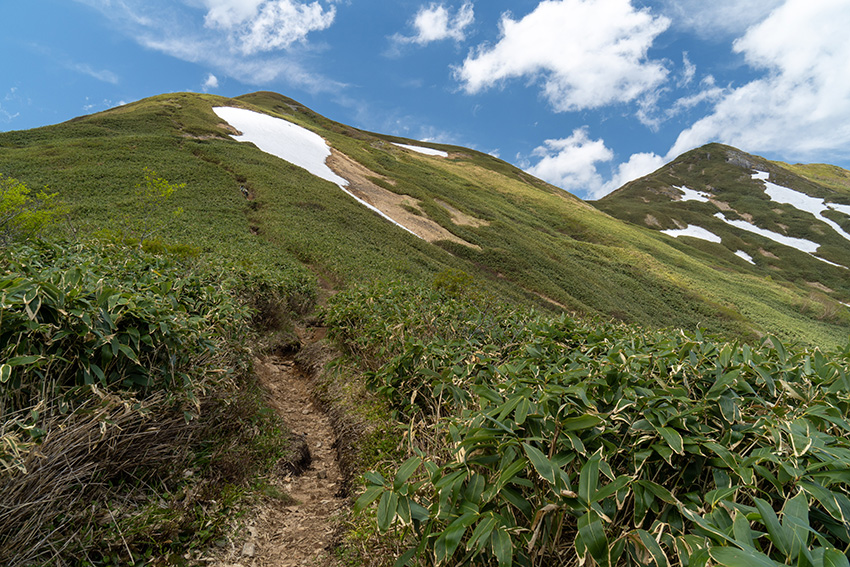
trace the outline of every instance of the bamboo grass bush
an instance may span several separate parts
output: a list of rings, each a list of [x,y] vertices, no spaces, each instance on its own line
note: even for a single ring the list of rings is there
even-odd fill
[[[485,303],[442,296],[437,291],[405,285],[353,290],[334,298],[329,317],[343,346],[372,355],[372,384],[394,403],[401,421],[409,423],[410,457],[391,474],[367,473],[357,508],[372,510],[379,532],[396,531],[410,546],[397,564],[459,565],[731,565],[848,565],[845,554],[850,547],[850,346],[830,352],[791,347],[771,337],[756,345],[729,343],[699,332],[649,331],[618,324],[590,323],[493,308]]]

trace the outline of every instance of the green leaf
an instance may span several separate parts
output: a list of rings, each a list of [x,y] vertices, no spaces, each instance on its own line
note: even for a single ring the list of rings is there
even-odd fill
[[[404,567],[408,566],[410,562],[415,556],[418,550],[419,549],[415,547],[408,550],[398,558],[394,564],[394,567]]]
[[[388,486],[387,482],[381,474],[373,471],[369,471],[363,474],[366,480],[374,485],[384,486]]]
[[[783,556],[788,556],[791,542],[791,533],[786,533],[786,529],[781,525],[775,512],[769,503],[759,498],[755,497],[753,499],[757,509],[768,532],[769,538]]]
[[[31,355],[29,356],[22,356],[12,357],[7,360],[6,364],[11,367],[31,364],[39,360],[42,357],[38,355]]]
[[[9,364],[2,364],[0,367],[0,383],[7,383],[11,376],[11,372],[12,368]]]
[[[515,421],[518,425],[522,425],[525,421],[530,409],[530,401],[526,398],[522,398],[522,399],[517,406],[515,412]]]
[[[390,527],[395,516],[398,503],[398,495],[391,491],[385,491],[381,496],[379,503],[377,514],[377,520],[379,531],[384,534]]]
[[[824,567],[850,567],[850,563],[845,554],[835,549],[827,549],[824,551],[823,562]]]
[[[416,470],[419,466],[421,462],[421,457],[415,456],[410,458],[402,464],[397,473],[393,482],[393,486],[394,490],[399,490],[403,484],[407,482],[410,477]]]
[[[510,482],[511,482],[516,475],[527,467],[528,461],[524,458],[520,458],[515,461],[506,467],[502,469],[499,478],[497,482],[497,486],[500,490]]]
[[[579,496],[587,502],[591,502],[597,490],[599,474],[599,465],[601,458],[601,453],[597,452],[582,466],[580,473],[578,490]]]
[[[498,520],[493,516],[489,516],[478,523],[466,545],[466,549],[469,550],[476,546],[480,552],[489,540],[491,534],[498,523]]]
[[[733,534],[737,544],[747,548],[754,548],[754,540],[752,531],[749,522],[744,513],[738,511],[733,522]]]
[[[783,528],[790,534],[791,540],[789,547],[789,558],[792,560],[796,559],[803,549],[807,547],[810,529],[809,522],[809,518],[808,501],[805,493],[801,492],[792,498],[786,501],[783,511]]]
[[[507,531],[500,527],[492,533],[490,541],[493,552],[497,559],[499,567],[512,567],[513,551],[513,545],[510,536]]]
[[[358,512],[362,510],[374,501],[385,490],[380,486],[369,486],[364,493],[359,496],[354,505],[354,511]]]
[[[770,559],[769,557],[754,549],[750,549],[745,551],[737,548],[729,547],[713,547],[709,549],[709,554],[714,561],[719,565],[726,567],[777,567],[779,564]]]
[[[644,530],[638,529],[636,531],[644,548],[649,552],[652,557],[656,567],[665,567],[669,565],[669,561],[666,555],[658,543],[652,535]]]
[[[438,564],[446,561],[453,556],[468,526],[472,524],[478,518],[477,514],[468,513],[461,516],[452,521],[449,525],[437,539],[434,548]]]
[[[561,431],[573,431],[587,429],[594,427],[604,422],[604,420],[598,416],[589,414],[586,414],[582,416],[569,418],[564,419],[561,423]]]
[[[549,458],[539,450],[527,443],[523,443],[523,447],[528,458],[539,475],[546,480],[553,486],[556,482],[556,475],[555,466]]]
[[[621,475],[611,482],[596,491],[591,502],[597,502],[609,497],[628,485],[634,478],[626,475]]]
[[[578,519],[578,534],[591,557],[602,567],[606,567],[610,565],[610,548],[601,519],[595,511],[591,510]]]
[[[684,445],[682,436],[674,429],[667,427],[657,427],[652,425],[661,436],[670,448],[676,453],[680,455],[684,454]]]

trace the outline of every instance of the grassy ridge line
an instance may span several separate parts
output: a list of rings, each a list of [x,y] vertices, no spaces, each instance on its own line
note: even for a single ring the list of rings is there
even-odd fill
[[[676,246],[684,250],[696,248],[727,258],[730,263],[755,273],[768,274],[775,279],[782,278],[803,290],[812,290],[806,282],[818,282],[832,290],[828,295],[845,303],[850,296],[845,270],[828,265],[806,254],[764,238],[739,231],[713,216],[719,207],[712,203],[673,200],[678,191],[673,187],[683,185],[691,189],[711,193],[724,209],[723,214],[731,220],[744,220],[774,232],[815,241],[821,244],[820,254],[834,262],[850,264],[846,240],[808,214],[789,206],[774,203],[765,195],[763,182],[751,179],[753,170],[768,171],[772,182],[815,197],[841,202],[847,201],[847,190],[820,183],[816,177],[794,174],[811,170],[813,166],[793,166],[765,160],[719,144],[711,144],[684,154],[657,172],[629,184],[596,203],[599,208],[617,217],[638,225],[661,229],[677,228],[676,223],[697,225],[723,237],[722,245],[691,239],[676,239]],[[743,250],[756,259],[757,266],[752,266],[731,256],[737,250]],[[848,223],[846,216],[835,213],[834,221]]]
[[[647,231],[637,231],[603,215],[561,190],[527,183],[528,176],[494,158],[468,150],[449,159],[423,157],[380,145],[384,138],[318,118],[295,103],[275,104],[278,95],[262,93],[239,98],[270,107],[303,125],[317,128],[332,144],[377,173],[395,181],[386,188],[423,200],[428,215],[462,238],[484,248],[480,253],[461,246],[447,246],[456,256],[469,260],[475,268],[464,270],[501,281],[505,279],[525,290],[531,290],[580,312],[599,312],[654,326],[675,325],[692,328],[701,325],[729,335],[755,338],[766,332],[778,333],[785,341],[805,337],[811,344],[838,345],[845,339],[848,319],[817,321],[819,304],[806,299],[811,290],[800,291],[786,288],[740,270],[740,259],[718,260],[716,251],[696,252],[686,247],[679,254],[668,242]],[[491,224],[476,229],[452,225],[445,210],[433,202],[438,199]],[[809,304],[813,305],[810,312],[800,313]],[[459,148],[438,146],[451,152]]]
[[[622,223],[492,157],[469,150],[456,150],[448,160],[414,155],[388,143],[388,139],[335,123],[284,97],[266,92],[234,99],[192,94],[164,95],[52,127],[0,135],[0,169],[27,181],[32,186],[51,185],[72,206],[72,219],[81,233],[107,229],[117,213],[132,207],[131,189],[146,166],[165,178],[188,186],[174,197],[174,205],[186,211],[181,220],[165,218],[164,242],[191,242],[209,254],[223,256],[246,267],[306,266],[340,286],[391,276],[426,282],[447,268],[465,270],[494,293],[513,301],[551,307],[544,297],[583,313],[597,313],[654,326],[704,327],[733,336],[755,337],[767,332],[799,336],[813,344],[837,345],[846,334],[847,320],[818,320],[819,312],[800,312],[808,293],[763,280],[761,286],[739,260],[716,258],[712,251],[693,251]],[[276,158],[230,139],[210,107],[234,104],[283,116],[319,133],[336,148],[392,182],[387,188],[423,200],[425,213],[458,236],[483,248],[480,252],[446,242],[435,247],[400,232],[344,195],[336,187]],[[455,226],[438,200],[490,224],[478,228]],[[243,199],[239,186],[247,187],[253,200]]]
[[[408,423],[409,458],[383,474],[368,471],[358,508],[371,510],[378,532],[391,531],[411,549],[398,564],[574,565],[591,558],[598,564],[742,565],[801,560],[812,565],[848,564],[842,551],[850,542],[841,506],[850,505],[850,447],[846,409],[850,387],[850,344],[831,352],[787,347],[774,337],[755,348],[697,333],[646,331],[623,325],[596,324],[508,309],[494,309],[490,302],[407,285],[392,284],[348,291],[333,299],[327,319],[344,348],[369,362],[372,386],[393,404],[402,423]]]

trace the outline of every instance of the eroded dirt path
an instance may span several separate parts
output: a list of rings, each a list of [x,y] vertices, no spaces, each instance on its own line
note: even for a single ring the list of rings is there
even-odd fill
[[[336,565],[333,554],[334,538],[334,519],[346,505],[343,489],[343,481],[337,461],[334,433],[328,418],[313,401],[309,379],[296,364],[293,356],[281,357],[272,356],[255,362],[255,368],[261,382],[269,394],[268,404],[282,416],[288,428],[296,438],[295,444],[301,447],[304,458],[296,471],[280,471],[270,484],[292,499],[270,498],[247,523],[248,537],[222,565],[237,567],[274,567],[329,566]]]

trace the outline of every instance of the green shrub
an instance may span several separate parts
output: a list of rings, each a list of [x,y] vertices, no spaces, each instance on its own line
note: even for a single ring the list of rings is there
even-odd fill
[[[432,442],[411,441],[411,457],[389,476],[368,472],[359,510],[377,501],[376,519],[379,532],[397,529],[408,538],[410,549],[397,564],[411,564],[415,558],[429,564],[563,565],[591,561],[599,565],[779,565],[848,565],[843,551],[850,545],[847,517],[850,506],[850,421],[850,346],[832,353],[787,347],[773,337],[754,347],[678,331],[649,332],[623,325],[593,324],[502,310],[484,326],[457,324],[456,314],[477,322],[475,312],[489,312],[488,306],[445,300],[422,304],[420,291],[397,285],[390,294],[399,306],[379,302],[366,289],[340,295],[331,306],[330,320],[344,311],[349,327],[337,337],[360,351],[378,353],[372,383],[390,398],[418,436],[433,430]],[[433,321],[430,328],[416,322]]]

